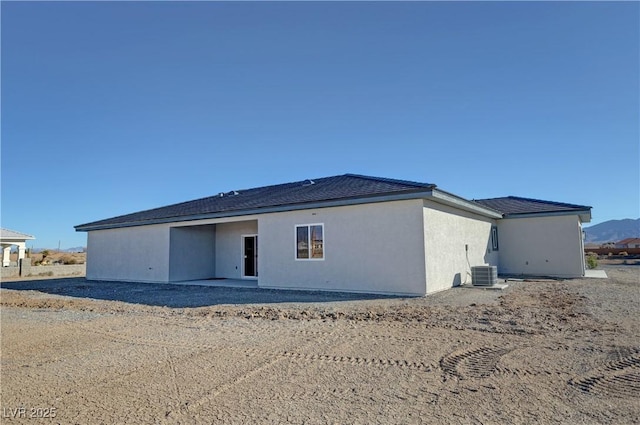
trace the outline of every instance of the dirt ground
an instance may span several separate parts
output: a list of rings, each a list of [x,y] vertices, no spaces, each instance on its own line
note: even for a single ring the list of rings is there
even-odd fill
[[[242,301],[249,293],[220,288],[200,288],[194,294],[209,303],[198,307],[169,307],[152,303],[154,293],[127,303],[117,296],[92,298],[95,289],[81,278],[63,281],[76,292],[61,290],[59,281],[35,289],[33,282],[1,284],[1,423],[120,424],[280,424],[368,424],[372,423],[503,424],[561,423],[566,424],[640,424],[640,266],[606,266],[609,279],[517,281],[501,292],[461,287],[423,298],[386,298],[352,299],[337,296],[317,302],[291,294],[275,300],[273,294],[254,290],[250,304]],[[147,287],[133,286],[134,291],[186,291],[184,286]]]

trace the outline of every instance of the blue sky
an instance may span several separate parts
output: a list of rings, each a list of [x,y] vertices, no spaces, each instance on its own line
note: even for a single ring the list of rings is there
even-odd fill
[[[612,219],[636,218],[640,215],[639,92],[639,3],[577,2],[268,2],[264,3],[196,2],[1,2],[2,76],[1,226],[36,235],[32,247],[85,246],[87,234],[74,232],[74,225],[232,190],[347,173],[355,173],[435,183],[442,189],[470,199],[514,195],[593,206],[593,224]]]

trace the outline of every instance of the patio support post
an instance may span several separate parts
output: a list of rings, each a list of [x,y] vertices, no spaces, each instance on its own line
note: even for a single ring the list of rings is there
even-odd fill
[[[3,254],[2,259],[2,266],[5,267],[9,267],[10,265],[10,255],[11,245],[2,245]]]
[[[26,244],[26,242],[17,242],[16,244],[18,247],[18,264],[20,260],[25,258]]]

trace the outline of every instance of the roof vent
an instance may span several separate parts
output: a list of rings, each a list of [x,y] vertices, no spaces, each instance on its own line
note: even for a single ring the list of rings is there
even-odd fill
[[[223,197],[226,195],[222,192],[221,192],[217,195],[222,198]]]
[[[313,185],[316,183],[313,180],[309,179],[308,179],[304,181],[303,186],[308,186]]]
[[[231,191],[225,194],[227,196],[234,196],[239,195],[239,192],[235,190]]]

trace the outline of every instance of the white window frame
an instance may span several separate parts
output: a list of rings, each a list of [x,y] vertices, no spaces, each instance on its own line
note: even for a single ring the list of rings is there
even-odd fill
[[[324,261],[326,257],[326,241],[325,228],[324,223],[312,223],[308,224],[296,224],[294,227],[294,259],[297,261]],[[322,230],[322,246],[323,258],[311,258],[311,233],[310,228],[313,226],[321,226]],[[309,240],[309,258],[298,258],[298,242],[297,240],[298,228],[306,226]]]
[[[492,251],[498,251],[499,249],[498,228],[497,226],[493,225],[491,228],[491,241]]]

